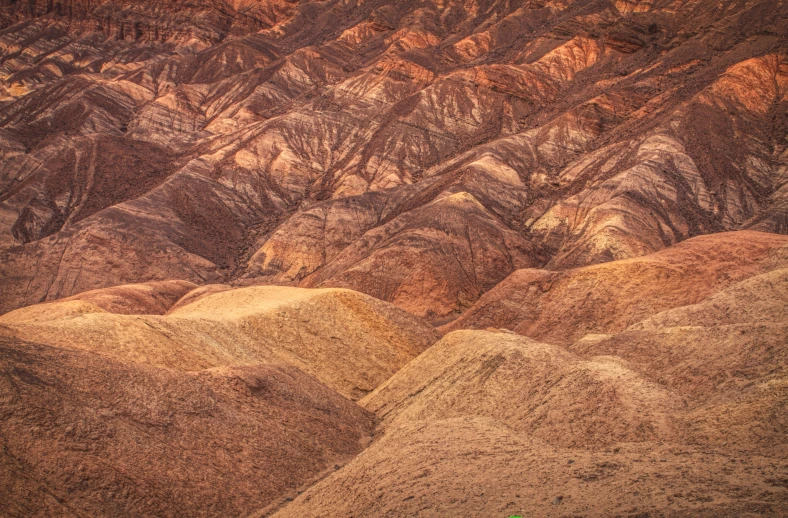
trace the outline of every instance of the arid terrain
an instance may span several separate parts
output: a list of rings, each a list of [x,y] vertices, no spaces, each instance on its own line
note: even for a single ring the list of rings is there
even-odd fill
[[[788,4],[787,0],[4,0],[0,2],[0,516],[202,516],[295,517],[788,516]]]

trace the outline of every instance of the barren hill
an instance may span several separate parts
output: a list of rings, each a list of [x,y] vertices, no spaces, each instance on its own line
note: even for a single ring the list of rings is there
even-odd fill
[[[701,301],[721,289],[754,275],[788,266],[788,238],[774,234],[746,231],[697,237],[661,251],[643,257],[560,271],[540,269],[523,269],[515,272],[482,297],[475,305],[458,319],[444,326],[444,330],[463,329],[505,328],[533,338],[553,343],[568,344],[587,334],[619,332],[633,324],[660,311]],[[750,300],[742,300],[743,308],[749,307]]]
[[[323,472],[360,451],[372,433],[372,416],[292,365],[276,365],[215,369],[190,374],[115,360],[89,352],[63,349],[0,337],[0,413],[4,422],[0,430],[0,497],[3,516],[204,516],[237,515],[290,494]]]
[[[91,297],[82,296],[20,309],[0,317],[0,333],[32,341],[73,349],[89,350],[119,359],[189,371],[221,366],[256,365],[260,363],[286,363],[297,367],[348,397],[357,399],[376,387],[436,340],[438,335],[430,326],[399,309],[363,294],[341,289],[312,290],[282,287],[255,287],[226,290],[200,297],[186,294],[184,302],[164,315],[133,315],[110,313],[91,303],[107,292],[128,292],[134,287],[119,287],[93,292]]]
[[[491,418],[518,432],[558,446],[594,448],[618,442],[640,442],[657,439],[669,434],[669,416],[681,408],[682,402],[663,387],[641,376],[616,358],[583,359],[560,347],[536,342],[516,334],[481,331],[457,331],[449,334],[361,401],[361,405],[375,413],[382,420],[384,429],[418,421],[434,421],[471,415]]]
[[[781,516],[788,503],[788,0],[0,0],[0,515],[338,517],[463,516]]]
[[[414,422],[381,439],[338,472],[314,486],[273,516],[277,518],[337,516],[359,517],[372,516],[394,517],[399,516],[439,517],[449,514],[480,518],[490,516],[642,516],[697,517],[780,516],[787,504],[783,474],[786,468],[784,459],[751,455],[731,456],[726,453],[675,445],[636,444],[595,451],[558,448],[513,432],[501,423],[477,416],[443,420]]]
[[[360,402],[376,414],[385,434],[342,469],[308,490],[274,516],[489,516],[703,516],[782,515],[788,500],[783,474],[788,466],[788,322],[785,317],[788,285],[785,269],[750,277],[696,304],[667,310],[614,335],[588,335],[566,348],[537,342],[508,331],[457,331],[450,333]]]
[[[786,121],[788,5],[770,0],[586,1],[561,0],[253,1],[198,0],[189,4],[127,0],[32,1],[6,3],[0,16],[0,281],[0,312],[93,289],[131,283],[177,279],[198,283],[284,283],[351,288],[385,300],[438,323],[456,317],[507,275],[520,268],[562,269],[645,255],[697,235],[743,229],[785,233],[788,229]]]

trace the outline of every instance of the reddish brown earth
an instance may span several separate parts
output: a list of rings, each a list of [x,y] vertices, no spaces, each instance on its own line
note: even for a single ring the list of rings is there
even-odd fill
[[[0,412],[2,416],[0,464],[0,496],[3,516],[207,516],[236,515],[296,491],[303,484],[360,451],[373,430],[372,416],[298,369],[285,365],[266,365],[185,373],[113,360],[97,354],[58,348],[0,337]]]
[[[783,0],[217,0],[1,0],[0,10],[0,516],[629,516],[783,516],[788,503],[788,4]]]
[[[740,229],[788,232],[787,179],[788,5],[770,0],[681,1],[383,1],[199,0],[188,4],[137,1],[35,1],[6,3],[0,16],[0,248],[0,312],[112,285],[176,279],[198,283],[249,284],[270,283],[349,288],[378,297],[437,323],[455,318],[511,272],[524,268],[562,269],[645,255],[697,235]]]
[[[756,274],[788,266],[788,236],[748,231],[697,237],[656,253],[643,257],[560,271],[537,269],[518,270],[487,293],[469,310],[458,319],[445,326],[443,330],[503,328],[550,343],[569,344],[587,334],[601,334],[618,332],[639,321],[666,309],[696,303],[725,287]]]

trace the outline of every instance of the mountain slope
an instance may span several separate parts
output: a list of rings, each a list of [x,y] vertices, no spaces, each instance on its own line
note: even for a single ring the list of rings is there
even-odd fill
[[[637,258],[556,272],[542,269],[523,269],[515,272],[482,297],[473,307],[458,319],[445,326],[445,330],[464,329],[505,328],[536,339],[561,344],[569,344],[587,334],[618,333],[636,322],[667,309],[699,302],[723,288],[754,275],[785,267],[788,262],[788,238],[774,234],[746,231],[697,237],[656,253]],[[742,300],[743,307],[748,307],[750,301]]]
[[[788,2],[781,0],[4,0],[0,2],[0,456],[0,515],[21,516],[585,516],[781,516],[788,507],[788,368]]]
[[[0,435],[0,492],[5,516],[189,515],[194,516],[237,514],[294,493],[299,487],[360,451],[373,430],[372,416],[296,368],[284,365],[227,368],[185,373],[110,359],[93,353],[62,349],[0,337],[0,411],[4,422]]]
[[[359,402],[378,416],[384,434],[355,459],[278,511],[274,516],[443,516],[448,513],[472,516],[565,516],[569,515],[614,516],[702,516],[781,515],[788,498],[782,475],[786,460],[788,334],[785,313],[788,284],[784,268],[744,279],[697,303],[661,312],[617,334],[586,336],[565,347],[540,343],[507,331],[457,331],[450,333]]]
[[[0,141],[4,150],[0,183],[0,312],[107,286],[177,278],[197,283],[301,283],[305,286],[340,286],[371,294],[439,323],[454,318],[510,273],[522,267],[562,269],[646,255],[696,235],[743,229],[786,233],[787,5],[764,0],[618,2],[530,1],[286,1],[234,2],[199,0],[184,8],[160,2],[107,1],[88,3],[36,2],[4,6],[0,24]]]

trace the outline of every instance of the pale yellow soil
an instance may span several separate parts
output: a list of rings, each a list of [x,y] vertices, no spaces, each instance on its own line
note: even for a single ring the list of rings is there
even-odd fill
[[[788,500],[788,338],[786,269],[748,277],[694,304],[665,310],[618,333],[588,335],[566,346],[549,345],[505,330],[455,331],[446,336],[359,402],[377,415],[383,435],[353,461],[278,511],[275,517],[464,516],[474,517],[645,516],[785,516]],[[567,319],[561,332],[570,337],[584,323]]]
[[[189,371],[221,366],[267,363],[289,363],[314,376],[347,397],[357,399],[376,387],[437,339],[437,333],[427,324],[391,305],[362,294],[342,289],[311,289],[276,287],[249,287],[215,293],[178,307],[166,315],[126,315],[107,313],[91,303],[80,301],[62,301],[19,309],[0,317],[0,332],[26,340],[94,352],[120,359]]]

